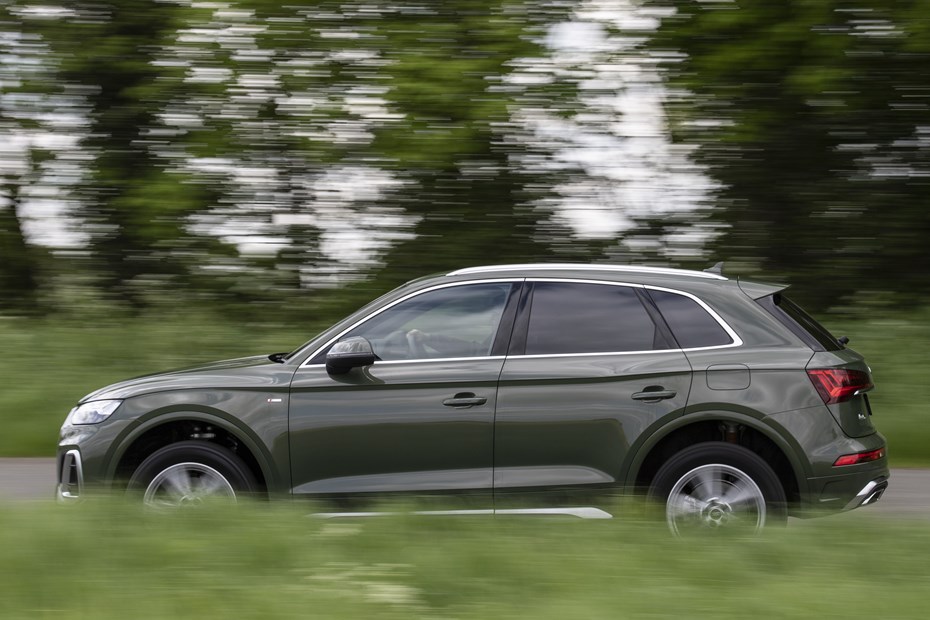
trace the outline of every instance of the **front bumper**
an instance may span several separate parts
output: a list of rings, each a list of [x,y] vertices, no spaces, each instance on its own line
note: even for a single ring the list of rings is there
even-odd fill
[[[72,503],[80,499],[84,489],[84,480],[83,463],[80,451],[76,449],[72,449],[65,452],[60,460],[58,470],[58,483],[56,487],[56,499],[61,503]]]

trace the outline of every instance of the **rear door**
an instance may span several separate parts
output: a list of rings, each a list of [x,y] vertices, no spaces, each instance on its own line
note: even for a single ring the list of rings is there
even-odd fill
[[[499,506],[523,493],[544,492],[550,496],[530,499],[549,506],[554,502],[552,491],[579,491],[583,494],[559,493],[564,502],[587,501],[588,491],[613,491],[622,482],[630,447],[648,428],[682,414],[688,399],[692,371],[684,354],[676,348],[664,323],[658,318],[640,286],[608,282],[554,279],[528,280],[528,295],[522,302],[508,356],[501,375],[495,424],[495,504]]]

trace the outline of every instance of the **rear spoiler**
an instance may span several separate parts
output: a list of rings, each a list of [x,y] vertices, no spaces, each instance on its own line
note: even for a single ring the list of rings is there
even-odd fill
[[[754,300],[762,298],[787,289],[789,285],[784,284],[766,283],[753,282],[737,278],[737,283],[742,292]]]

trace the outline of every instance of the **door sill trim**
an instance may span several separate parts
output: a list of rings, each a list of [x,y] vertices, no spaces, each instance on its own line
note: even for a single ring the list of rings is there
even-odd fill
[[[427,516],[474,516],[478,515],[493,516],[514,516],[518,515],[537,516],[571,516],[584,519],[612,519],[613,515],[601,509],[593,507],[570,507],[566,508],[546,508],[462,510],[417,511],[409,512],[335,512],[313,513],[309,515],[321,519],[357,518],[406,515]]]

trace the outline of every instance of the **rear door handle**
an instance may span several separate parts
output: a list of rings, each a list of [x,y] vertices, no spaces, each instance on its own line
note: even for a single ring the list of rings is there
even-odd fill
[[[632,398],[635,400],[651,403],[666,399],[674,398],[677,394],[677,392],[673,390],[667,390],[659,386],[649,386],[643,391],[632,394]]]
[[[443,405],[455,408],[466,408],[485,404],[488,401],[486,397],[477,396],[473,393],[465,392],[467,393],[459,393],[450,398],[446,399],[442,401]]]

